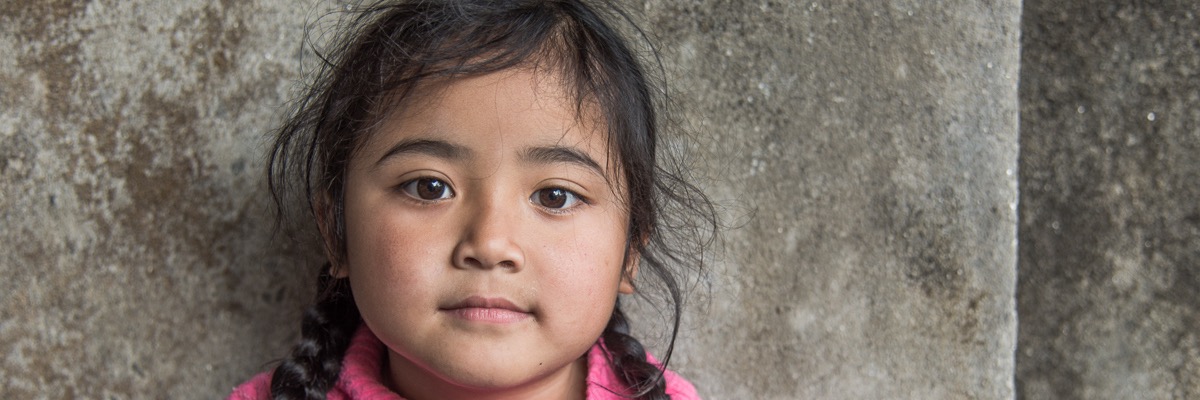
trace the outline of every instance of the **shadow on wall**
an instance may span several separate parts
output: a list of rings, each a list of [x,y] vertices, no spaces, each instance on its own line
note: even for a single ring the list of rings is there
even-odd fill
[[[1025,3],[1022,40],[1020,277],[1018,307],[1021,318],[1017,358],[1017,389],[1020,398],[1097,399],[1150,398],[1200,398],[1200,282],[1200,240],[1200,208],[1194,200],[1200,193],[1200,110],[1200,82],[1195,76],[1200,65],[1200,5],[1187,0],[1144,4],[1092,3],[1038,1]]]

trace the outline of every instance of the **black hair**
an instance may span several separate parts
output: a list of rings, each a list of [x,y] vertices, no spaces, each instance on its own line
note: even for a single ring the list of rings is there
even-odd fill
[[[717,229],[716,211],[702,192],[683,178],[685,171],[670,148],[657,148],[666,91],[656,90],[637,54],[612,23],[624,23],[628,33],[646,38],[629,16],[608,1],[558,0],[428,0],[403,2],[382,2],[360,7],[328,48],[316,51],[321,61],[289,118],[278,131],[269,161],[269,184],[282,220],[291,214],[288,205],[302,195],[317,221],[329,261],[319,272],[316,303],[303,316],[301,341],[274,371],[270,388],[275,399],[323,399],[336,381],[350,338],[361,322],[348,280],[334,278],[329,269],[341,268],[346,259],[343,198],[346,170],[352,156],[390,108],[399,105],[421,85],[521,67],[547,68],[561,76],[580,113],[587,103],[598,108],[605,124],[611,153],[624,176],[629,213],[626,260],[639,256],[639,282],[654,281],[669,303],[671,331],[661,367],[649,363],[643,345],[630,335],[629,325],[618,301],[601,339],[610,354],[612,370],[632,391],[624,394],[637,399],[667,399],[662,372],[669,362],[679,327],[685,284],[679,269],[703,272],[704,251]],[[663,72],[652,45],[648,52]]]

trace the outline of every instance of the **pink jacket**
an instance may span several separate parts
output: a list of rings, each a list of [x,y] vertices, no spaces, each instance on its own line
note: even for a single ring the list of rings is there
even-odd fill
[[[364,324],[355,334],[343,360],[342,370],[335,386],[327,395],[328,400],[405,400],[382,384],[381,369],[384,358],[384,346]],[[587,400],[622,400],[626,399],[605,388],[613,388],[617,393],[622,391],[617,388],[624,388],[619,379],[611,370],[604,350],[598,343],[588,351],[588,371],[586,395]],[[228,399],[232,400],[270,400],[270,388],[271,372],[262,372],[233,390]],[[668,395],[674,400],[700,400],[692,384],[671,371],[665,371],[666,387]]]

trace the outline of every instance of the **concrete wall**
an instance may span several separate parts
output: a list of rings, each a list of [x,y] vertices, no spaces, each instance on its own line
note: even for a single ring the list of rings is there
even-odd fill
[[[715,399],[1011,398],[1014,320],[1018,38],[1018,2],[822,2],[672,2],[650,6],[650,25],[661,35],[668,60],[675,65],[687,120],[699,130],[702,168],[717,179],[709,186],[739,227],[727,233],[727,254],[715,272],[710,310],[692,320],[692,330],[683,344],[681,369]]]
[[[1022,26],[1021,121],[1021,179],[1018,389],[1021,399],[1200,399],[1200,202],[1200,35],[1200,3],[1188,0],[1148,2],[1026,1]]]
[[[287,2],[247,3],[68,1],[4,2],[0,7],[0,100],[0,212],[4,213],[0,241],[0,350],[0,398],[211,398],[228,391],[235,381],[283,353],[312,282],[293,271],[309,270],[298,255],[309,253],[273,239],[263,181],[264,134],[278,120],[277,111],[296,72],[296,43],[307,11],[288,7]]]
[[[707,289],[692,303],[674,367],[693,380],[707,398],[1012,398],[1014,391],[1017,167],[1018,2],[711,1],[640,2],[632,5],[661,44],[685,124],[695,132],[696,171],[731,223]],[[0,397],[212,398],[282,355],[296,336],[299,309],[311,294],[314,251],[308,243],[273,236],[262,179],[264,141],[298,72],[303,22],[335,4],[294,6],[285,1],[92,1],[9,2],[0,6],[0,55],[0,103],[0,244],[0,349]]]

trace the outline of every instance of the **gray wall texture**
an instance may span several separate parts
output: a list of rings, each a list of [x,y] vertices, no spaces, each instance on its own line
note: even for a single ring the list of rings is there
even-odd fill
[[[1030,399],[1200,399],[1200,36],[1200,3],[1189,0],[1148,2],[1026,1],[1024,6],[1021,71],[1021,198],[1018,308],[1020,317],[1017,365],[1018,396]]]
[[[1188,398],[1200,396],[1200,287],[1197,196],[1200,86],[1200,10],[1187,0],[1133,6],[1092,2],[959,1],[955,2],[689,1],[628,2],[661,47],[701,183],[720,204],[728,225],[707,282],[692,300],[673,365],[711,399],[740,398]],[[310,241],[275,234],[262,175],[267,139],[301,71],[303,26],[340,5],[329,1],[53,1],[0,2],[0,236],[0,398],[214,398],[282,356],[297,337],[299,312],[310,298],[318,253]],[[642,333],[655,343],[655,311],[641,307]]]

